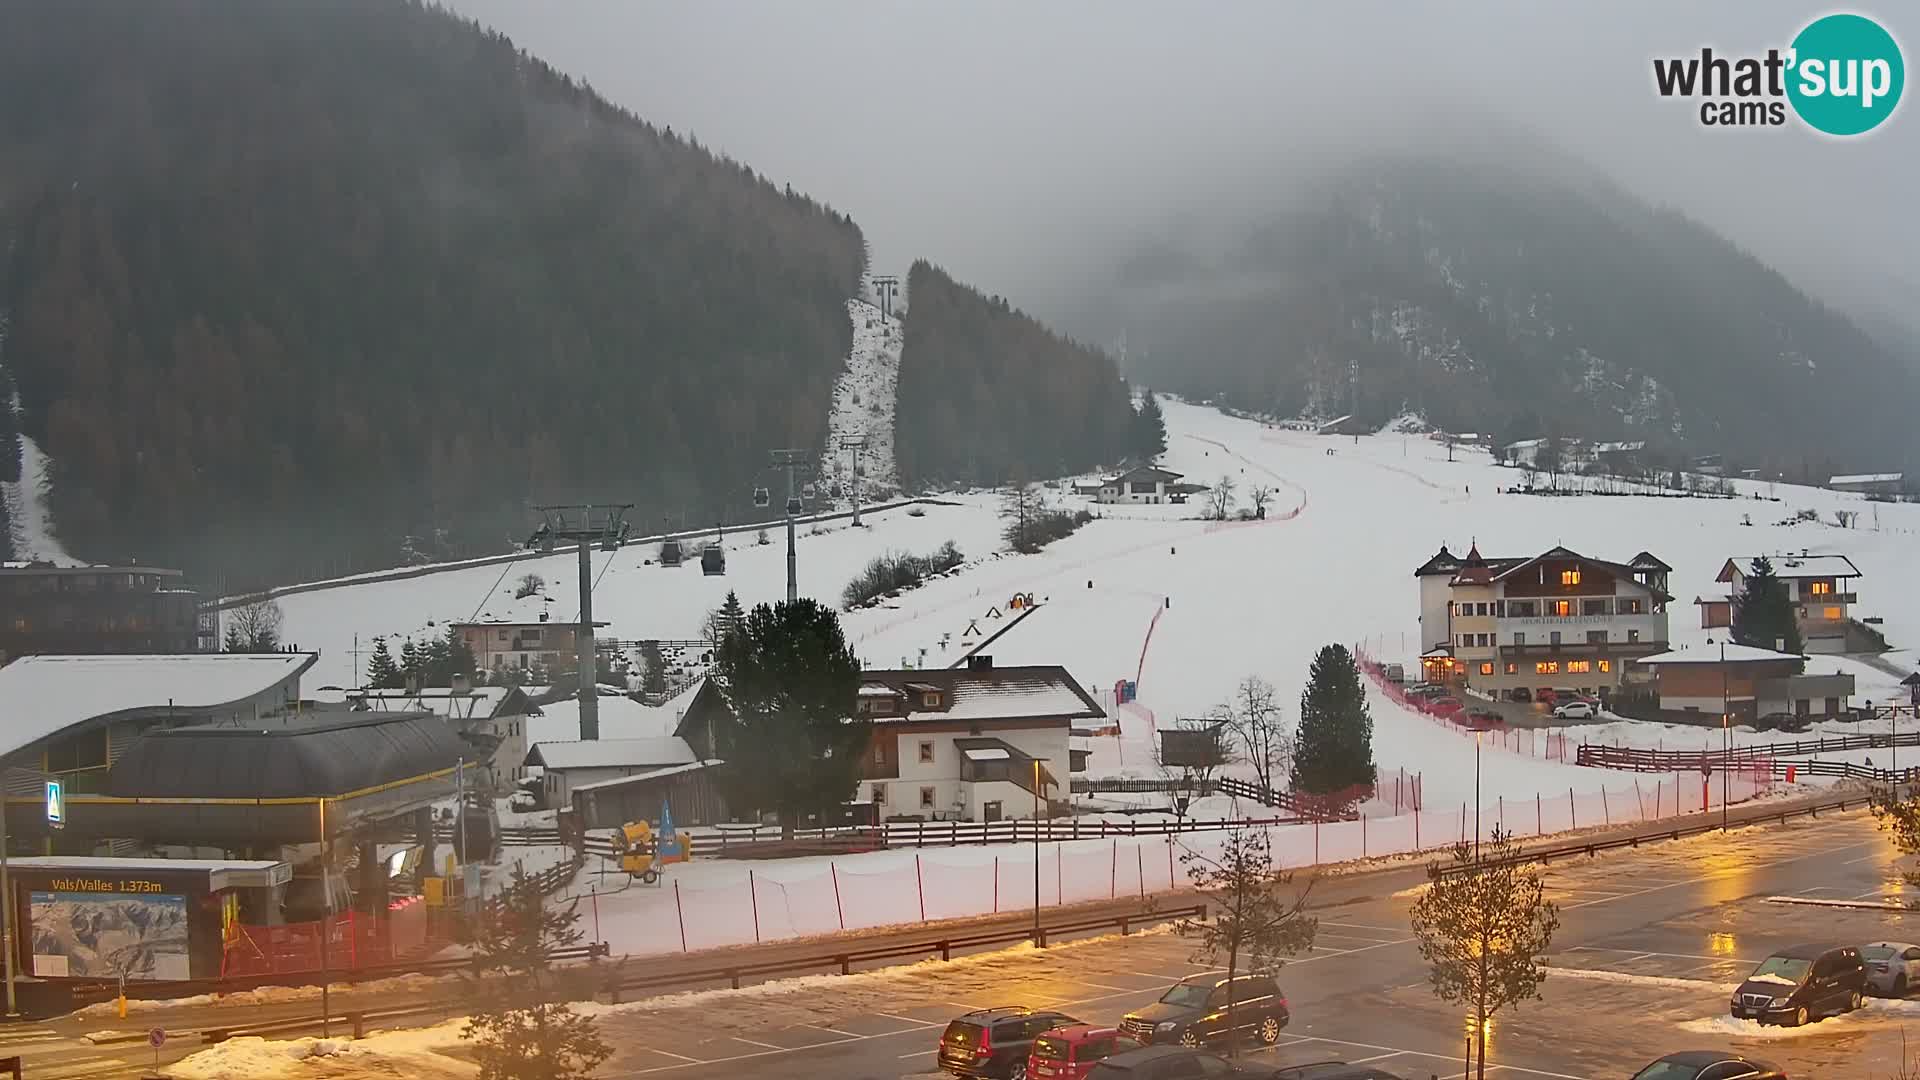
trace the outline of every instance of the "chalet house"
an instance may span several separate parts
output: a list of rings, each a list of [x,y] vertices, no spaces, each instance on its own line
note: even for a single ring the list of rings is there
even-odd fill
[[[1636,473],[1643,469],[1646,446],[1645,440],[1599,442],[1592,446],[1593,460],[1607,472],[1614,475],[1624,475]]]
[[[1769,555],[1776,576],[1785,582],[1790,600],[1794,603],[1797,623],[1806,652],[1832,654],[1851,651],[1878,651],[1880,644],[1853,639],[1866,637],[1864,630],[1856,630],[1851,620],[1851,608],[1858,603],[1857,580],[1862,574],[1846,555],[1812,553]],[[1696,599],[1704,629],[1731,626],[1734,600],[1744,592],[1754,557],[1739,557],[1727,559],[1714,580],[1728,587],[1725,596]]]
[[[7,561],[0,569],[0,662],[33,654],[178,654],[219,652],[214,613],[199,613],[197,593],[183,585],[182,571],[144,566],[58,566],[44,562]]]
[[[570,667],[577,657],[576,634],[578,623],[550,623],[543,619],[535,622],[488,621],[453,623],[455,628],[474,655],[476,663],[485,670],[510,669],[524,670],[537,665],[547,668]],[[608,626],[606,622],[596,622],[595,627]]]
[[[1900,472],[1859,474],[1832,476],[1826,486],[1831,490],[1892,497],[1900,496],[1904,490],[1904,474]]]
[[[546,807],[570,806],[575,791],[603,781],[653,774],[698,765],[701,759],[685,739],[678,737],[658,737],[590,740],[544,741],[534,745],[524,759],[525,766],[542,768],[541,793]]]
[[[1654,671],[1660,709],[1703,713],[1716,718],[1725,711],[1734,723],[1751,722],[1758,717],[1787,714],[1802,718],[1833,717],[1845,714],[1855,688],[1852,674],[1801,674],[1808,657],[1730,643],[1659,653],[1636,661]]]
[[[357,709],[379,712],[431,712],[443,718],[476,753],[468,764],[479,763],[479,777],[469,773],[469,781],[499,793],[510,789],[522,773],[527,751],[526,720],[540,711],[521,688],[508,686],[471,687],[469,679],[457,675],[449,687],[394,690],[368,690],[351,693],[349,699]]]
[[[1155,466],[1137,466],[1120,474],[1104,477],[1095,501],[1106,504],[1161,504],[1173,501],[1174,490],[1183,475]]]
[[[1463,558],[1443,548],[1414,572],[1419,588],[1423,672],[1430,681],[1463,681],[1487,693],[1508,698],[1520,689],[1572,688],[1604,697],[1621,686],[1627,661],[1667,650],[1668,565],[1644,550],[1624,564],[1594,559],[1559,546],[1529,558],[1483,558],[1475,544]]]
[[[872,803],[879,818],[984,821],[1049,815],[1068,799],[1071,764],[1070,736],[1075,721],[1105,719],[1105,712],[1064,668],[1054,665],[994,668],[990,657],[975,655],[963,669],[865,670],[851,713],[874,725],[856,801]],[[714,712],[726,706],[710,681],[691,700],[676,732],[695,747],[706,747]]]

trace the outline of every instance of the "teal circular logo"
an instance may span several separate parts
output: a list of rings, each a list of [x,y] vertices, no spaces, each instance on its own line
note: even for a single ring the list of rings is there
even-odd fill
[[[1812,128],[1831,135],[1848,136],[1866,133],[1885,121],[1897,107],[1904,85],[1904,67],[1899,47],[1891,35],[1875,21],[1856,14],[1830,14],[1809,24],[1794,38],[1787,95],[1797,115]]]

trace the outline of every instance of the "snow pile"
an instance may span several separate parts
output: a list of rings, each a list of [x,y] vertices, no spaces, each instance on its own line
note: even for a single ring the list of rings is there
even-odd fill
[[[1549,978],[1563,978],[1621,983],[1668,989],[1703,991],[1730,992],[1731,988],[1724,984],[1702,980],[1647,975],[1600,969],[1550,967],[1546,969]]]
[[[829,419],[829,433],[820,469],[821,487],[830,493],[837,485],[842,495],[833,497],[836,504],[851,505],[852,451],[837,449],[840,437],[864,434],[869,442],[860,452],[861,492],[863,502],[873,501],[899,490],[894,448],[896,389],[904,333],[899,319],[887,317],[874,304],[851,298],[846,307],[853,327],[853,341],[845,369],[836,383]]]
[[[465,1020],[454,1020],[426,1029],[380,1033],[358,1041],[346,1038],[277,1040],[249,1037],[233,1038],[168,1065],[167,1074],[177,1080],[273,1080],[277,1078],[344,1075],[397,1075],[413,1077],[471,1076],[473,1071],[446,1058],[435,1051],[458,1044]]]
[[[125,1005],[129,1013],[193,1006],[215,1005],[245,1008],[296,1001],[317,1000],[322,996],[319,986],[267,986],[251,990],[222,994],[201,994],[175,998],[129,999]],[[409,974],[386,979],[351,984],[335,982],[330,989],[333,994],[409,991],[426,991],[444,987],[453,977]],[[118,1000],[109,1000],[84,1007],[74,1014],[81,1017],[117,1015]]]

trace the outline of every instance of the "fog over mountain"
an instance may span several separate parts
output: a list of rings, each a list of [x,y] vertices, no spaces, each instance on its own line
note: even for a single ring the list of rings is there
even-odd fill
[[[1920,161],[1911,101],[1879,132],[1854,140],[1824,139],[1797,127],[1718,130],[1700,125],[1695,104],[1656,96],[1650,59],[1696,53],[1704,44],[1737,56],[1781,45],[1826,7],[1787,2],[1625,3],[1578,8],[1520,3],[1283,5],[1247,2],[1188,7],[1144,0],[1085,0],[1034,5],[1003,0],[875,5],[833,0],[696,5],[595,0],[558,9],[511,0],[451,0],[452,8],[488,24],[617,101],[851,212],[872,242],[877,269],[899,271],[922,255],[1105,344],[1118,328],[1072,325],[1090,279],[1109,272],[1114,259],[1172,235],[1255,222],[1300,183],[1359,155],[1519,130],[1546,138],[1652,203],[1672,206],[1720,232],[1911,356],[1920,289],[1909,263],[1920,229],[1905,191]],[[1897,36],[1902,12],[1882,12]]]

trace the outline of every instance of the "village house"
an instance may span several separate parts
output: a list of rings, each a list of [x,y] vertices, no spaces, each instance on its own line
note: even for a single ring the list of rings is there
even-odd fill
[[[1806,652],[1824,654],[1858,651],[1880,651],[1885,647],[1877,634],[1853,622],[1851,611],[1858,602],[1857,580],[1863,575],[1846,555],[1810,553],[1768,555],[1776,576],[1785,584]],[[1696,598],[1703,628],[1731,627],[1735,599],[1743,594],[1755,557],[1728,558],[1714,580],[1729,587],[1724,597]]]
[[[576,633],[578,623],[550,623],[543,619],[533,622],[490,621],[453,623],[454,628],[471,651],[478,666],[485,670],[513,669],[525,670],[537,665],[548,669],[570,668],[577,658]],[[595,622],[595,628],[608,626],[607,622]]]
[[[114,565],[57,566],[46,562],[8,561],[0,566],[0,664],[22,656],[41,654],[180,654],[218,652],[214,612],[199,613],[197,593],[183,585],[182,571],[148,566]]]
[[[1605,697],[1620,688],[1628,660],[1665,651],[1668,643],[1667,580],[1671,567],[1644,550],[1624,564],[1594,559],[1559,546],[1531,558],[1483,558],[1475,544],[1463,558],[1444,547],[1414,572],[1419,587],[1423,675],[1431,682],[1463,682],[1493,696],[1512,698],[1524,690],[1529,698],[1542,688],[1571,688]]]
[[[1707,714],[1711,719],[1727,713],[1731,723],[1752,723],[1756,718],[1790,716],[1804,719],[1845,715],[1856,684],[1850,673],[1802,674],[1807,656],[1724,642],[1696,648],[1675,650],[1641,658],[1636,663],[1654,670],[1658,705],[1662,710]]]
[[[1826,486],[1831,490],[1889,497],[1897,497],[1905,491],[1904,473],[1899,472],[1840,475],[1831,477]]]
[[[1161,504],[1171,502],[1183,474],[1149,465],[1141,465],[1118,474],[1103,478],[1095,501],[1105,504]]]
[[[656,774],[698,766],[702,761],[687,740],[679,737],[656,737],[589,740],[545,741],[535,744],[523,759],[526,768],[541,768],[540,791],[544,804],[551,808],[570,806],[576,791],[604,781]]]

